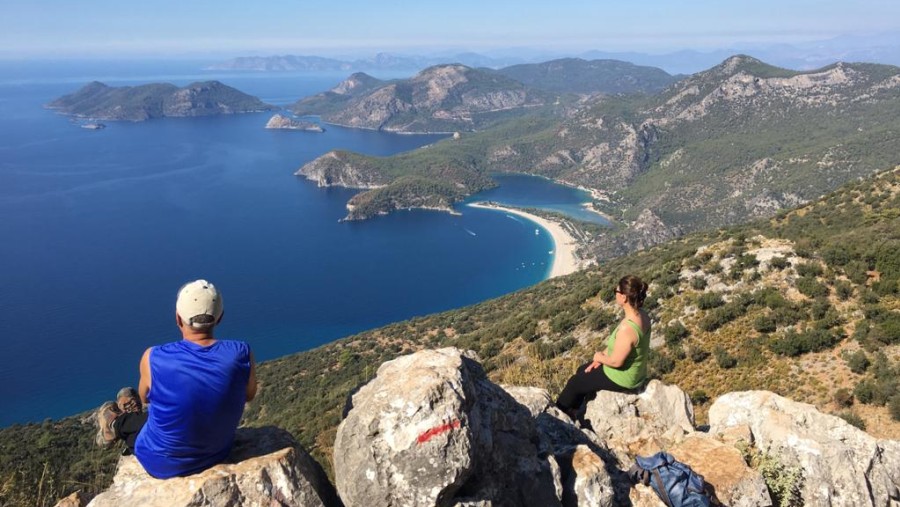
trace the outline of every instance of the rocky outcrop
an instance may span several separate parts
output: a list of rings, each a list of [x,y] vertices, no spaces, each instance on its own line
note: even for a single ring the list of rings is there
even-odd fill
[[[265,126],[266,129],[300,130],[320,133],[325,131],[321,126],[311,122],[297,120],[280,114],[275,114],[270,118]]]
[[[703,434],[691,434],[679,443],[669,448],[668,452],[677,459],[691,466],[693,470],[703,476],[706,481],[714,486],[717,498],[725,505],[736,507],[767,506],[773,504],[765,482],[759,473],[748,467],[740,451],[735,447]]]
[[[166,117],[190,117],[265,111],[276,109],[276,107],[262,102],[257,98],[243,93],[218,81],[195,82],[182,88],[166,83],[150,84],[132,87],[111,87],[99,82],[92,82],[72,94],[64,96],[49,103],[47,107],[68,115],[105,120],[118,120],[141,121],[153,118]]]
[[[746,465],[739,450],[694,429],[690,399],[679,389],[653,380],[641,394],[600,393],[588,406],[583,428],[556,408],[546,390],[528,387],[496,386],[487,380],[473,353],[450,348],[421,351],[383,364],[375,378],[352,396],[335,442],[334,465],[338,491],[346,506],[465,505],[563,505],[567,506],[662,505],[649,488],[633,488],[625,472],[637,454],[648,455],[667,448],[707,477],[721,499],[740,506],[768,506],[772,503],[762,477]]]
[[[86,505],[87,501],[83,493],[78,490],[70,495],[60,500],[54,507],[82,507]]]
[[[348,188],[369,189],[379,188],[387,183],[385,179],[377,169],[370,167],[362,157],[345,152],[331,151],[302,166],[295,174],[316,182],[319,187],[339,186]]]
[[[198,474],[186,477],[161,480],[149,476],[133,456],[121,457],[112,486],[96,497],[87,505],[91,507],[108,507],[130,505],[146,507],[181,507],[257,505],[272,505],[301,507],[312,506],[332,507],[341,505],[322,469],[293,439],[288,432],[272,427],[259,428],[242,428],[238,430],[234,447],[227,463],[218,465]]]
[[[652,380],[640,394],[632,395],[603,391],[599,392],[594,400],[588,402],[584,417],[598,437],[605,442],[621,461],[629,466],[633,463],[633,456],[652,454],[684,439],[684,436],[695,431],[693,408],[689,397],[676,386],[664,384],[657,380]]]
[[[560,505],[562,485],[555,460],[538,452],[536,426],[530,411],[498,386],[489,382],[472,354],[453,349],[423,351],[387,362],[380,367],[375,378],[352,396],[352,407],[339,427],[335,443],[334,462],[336,486],[346,506],[411,505],[507,505]]]
[[[748,425],[756,447],[764,452],[774,456],[785,466],[802,468],[801,494],[804,506],[888,506],[900,503],[900,442],[876,439],[837,417],[820,413],[811,405],[795,402],[767,391],[750,391],[725,394],[715,401],[709,412],[711,433],[721,432],[740,425]]]
[[[670,227],[663,222],[658,215],[649,209],[644,209],[630,227],[629,230],[634,233],[632,240],[633,243],[632,248],[636,250],[644,249],[667,241],[679,236],[682,232],[676,227]]]

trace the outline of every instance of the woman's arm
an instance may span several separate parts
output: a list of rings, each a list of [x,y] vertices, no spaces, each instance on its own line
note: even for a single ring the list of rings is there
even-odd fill
[[[634,346],[637,340],[637,333],[629,326],[622,326],[617,330],[612,354],[608,355],[604,352],[596,352],[593,358],[593,363],[585,369],[587,373],[603,364],[614,368],[620,368],[624,363]]]

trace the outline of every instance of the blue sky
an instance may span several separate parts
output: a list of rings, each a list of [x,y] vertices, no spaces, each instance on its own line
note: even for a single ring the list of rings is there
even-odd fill
[[[264,1],[196,0],[135,2],[102,0],[0,0],[0,58],[130,56],[193,56],[263,54],[370,54],[378,51],[421,52],[442,49],[488,51],[512,47],[575,51],[591,50],[663,52],[687,48],[702,49],[722,48],[740,44],[789,43],[829,38],[844,34],[862,34],[900,30],[900,0],[778,0],[734,1],[724,0],[556,1],[460,0],[443,2],[372,0],[313,1]]]

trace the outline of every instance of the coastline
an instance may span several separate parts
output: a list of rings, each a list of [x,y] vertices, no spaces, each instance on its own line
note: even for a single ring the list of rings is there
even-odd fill
[[[517,209],[481,202],[468,203],[469,207],[499,211],[515,215],[524,218],[537,224],[549,233],[554,244],[552,265],[547,278],[549,279],[573,273],[587,267],[588,263],[579,258],[576,254],[576,250],[579,245],[578,241],[558,223]]]

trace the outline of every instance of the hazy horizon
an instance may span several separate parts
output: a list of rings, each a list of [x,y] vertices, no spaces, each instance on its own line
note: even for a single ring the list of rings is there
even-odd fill
[[[0,9],[0,56],[3,60],[106,59],[160,59],[211,60],[242,56],[315,55],[338,58],[360,58],[382,52],[401,54],[428,54],[474,52],[500,57],[516,54],[574,55],[590,51],[662,54],[683,50],[704,52],[783,45],[800,46],[825,42],[839,49],[878,44],[894,47],[900,39],[900,3],[883,0],[863,0],[858,2],[814,1],[777,2],[773,0],[729,2],[699,1],[685,5],[659,0],[649,0],[639,5],[562,1],[551,4],[502,0],[487,3],[468,0],[440,4],[404,2],[380,5],[354,0],[335,5],[275,1],[267,3],[265,10],[251,4],[225,4],[206,0],[180,3],[167,0],[154,3],[152,12],[136,12],[136,6],[104,0],[74,3],[55,0],[5,2]]]

